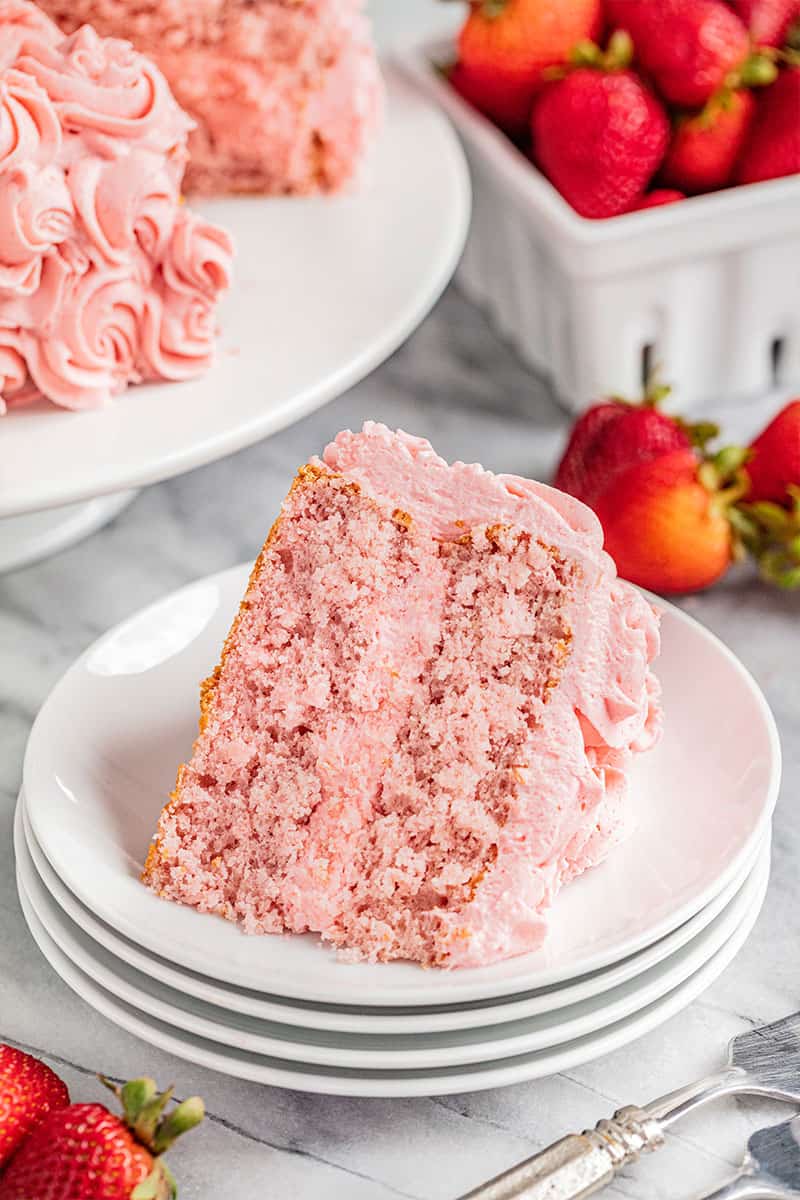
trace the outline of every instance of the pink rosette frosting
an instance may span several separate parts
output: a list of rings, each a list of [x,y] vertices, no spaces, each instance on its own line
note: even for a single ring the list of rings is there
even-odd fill
[[[182,210],[178,215],[171,240],[165,254],[162,267],[165,282],[170,289],[176,292],[200,292],[211,299],[230,286],[233,249],[232,241],[226,231],[190,211]]]
[[[132,381],[139,379],[137,365],[146,292],[140,281],[126,272],[113,272],[92,266],[84,275],[73,277],[68,283],[64,293],[58,330],[54,335],[44,339],[33,339],[27,348],[29,370],[36,385],[43,394],[56,398],[63,407],[79,409],[100,407]]]
[[[119,265],[130,259],[132,248],[138,247],[150,262],[162,259],[168,247],[179,206],[179,185],[175,173],[161,155],[137,147],[127,156],[109,161],[91,155],[70,167],[68,178],[72,199],[94,249],[109,263]]]
[[[44,164],[52,163],[58,155],[62,140],[59,118],[46,92],[29,75],[11,68],[0,79],[0,172],[29,161]]]
[[[6,330],[0,330],[0,414],[5,413],[9,404],[14,403],[14,396],[19,394],[25,387],[28,380],[28,372],[25,359],[18,346],[19,337],[14,332]]]
[[[100,37],[87,25],[67,38],[28,0],[0,0],[0,413],[39,394],[70,409],[99,407],[130,383],[147,378],[187,379],[205,370],[213,360],[217,298],[229,284],[232,248],[228,234],[182,208],[180,190],[192,121],[176,103],[161,72],[126,41]]]
[[[52,100],[64,125],[72,130],[92,130],[111,139],[134,139],[158,152],[167,153],[184,139],[194,124],[177,104],[164,77],[155,65],[124,40],[112,38],[100,38],[90,26],[83,26],[56,48],[41,42],[28,46],[16,65],[37,80]]]
[[[159,295],[154,294],[149,300],[144,323],[141,366],[145,378],[164,378],[176,381],[187,380],[204,372],[213,364],[216,333],[215,307],[212,299],[200,291],[193,291],[187,288],[175,292],[163,282]]]
[[[37,5],[24,0],[0,0],[0,69],[4,70],[16,60],[27,45],[36,42],[57,46],[63,39],[63,34],[56,24]]]
[[[62,172],[53,165],[41,169],[27,163],[0,175],[0,289],[15,290],[24,295],[32,294],[40,285],[43,256],[68,237],[72,231],[74,214],[70,195]]]

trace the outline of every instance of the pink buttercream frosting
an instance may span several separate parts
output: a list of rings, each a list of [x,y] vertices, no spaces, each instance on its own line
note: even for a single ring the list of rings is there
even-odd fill
[[[637,798],[628,799],[627,768],[660,734],[659,687],[649,667],[659,648],[658,617],[641,594],[617,578],[613,562],[603,551],[601,527],[588,507],[539,483],[441,459],[426,441],[368,422],[361,433],[344,432],[299,474],[256,566],[217,671],[204,687],[201,731],[162,817],[143,877],[159,894],[238,921],[250,933],[314,930],[352,955],[372,959],[404,958],[454,967],[482,964],[535,949],[545,935],[546,911],[563,885],[604,858],[624,834]]]
[[[661,726],[660,688],[648,665],[659,651],[658,616],[638,591],[617,577],[613,560],[602,550],[603,532],[592,510],[565,494],[540,483],[510,475],[495,475],[476,464],[446,463],[425,440],[368,421],[361,433],[342,432],[327,448],[321,464],[353,481],[382,504],[390,503],[412,514],[414,522],[438,539],[449,540],[499,522],[530,531],[579,567],[567,612],[572,644],[560,680],[531,730],[509,815],[499,833],[497,855],[466,911],[441,914],[442,925],[449,930],[448,965],[478,965],[533,949],[545,937],[543,914],[563,884],[600,861],[625,834],[629,823],[626,770],[634,754],[649,749],[659,739]]]
[[[123,40],[101,37],[87,24],[66,38],[34,5],[22,0],[0,2],[0,404],[16,405],[39,395],[73,409],[100,407],[128,384],[146,378],[187,379],[206,369],[213,360],[216,301],[230,283],[232,247],[228,234],[182,208],[180,190],[192,121],[176,102],[159,68]]]

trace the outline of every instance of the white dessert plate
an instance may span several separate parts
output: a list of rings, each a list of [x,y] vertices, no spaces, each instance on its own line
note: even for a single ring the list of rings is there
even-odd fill
[[[249,567],[240,566],[185,587],[118,626],[88,649],[57,683],[34,723],[25,757],[24,788],[32,831],[57,874],[85,906],[131,941],[180,966],[233,985],[292,998],[360,1006],[457,1004],[551,986],[618,962],[670,933],[709,903],[736,876],[765,833],[780,783],[780,751],[774,721],[760,690],[739,662],[715,637],[681,611],[661,601],[663,648],[657,669],[664,689],[665,735],[656,750],[638,760],[630,778],[637,829],[605,862],[565,888],[552,910],[548,940],[537,952],[478,969],[424,970],[410,963],[347,964],[313,935],[249,937],[224,919],[161,900],[141,885],[138,877],[161,807],[173,785],[176,765],[188,756],[196,729],[199,681],[211,670],[243,591]]]
[[[25,811],[24,795],[20,795],[15,822],[15,845],[19,846],[18,859],[29,855],[36,873],[55,903],[88,937],[126,964],[181,993],[226,1010],[265,1020],[317,1029],[350,1033],[423,1033],[488,1026],[552,1012],[603,993],[626,982],[658,964],[697,936],[728,906],[752,870],[763,843],[735,879],[691,919],[654,944],[612,966],[561,986],[555,986],[497,1001],[469,1002],[456,1006],[419,1007],[406,1009],[337,1006],[285,999],[231,987],[198,974],[179,969],[158,956],[147,953],[91,914],[58,878],[34,839]],[[769,828],[764,839],[769,843]]]
[[[57,945],[78,968],[113,995],[170,1026],[230,1046],[273,1057],[318,1065],[385,1070],[416,1068],[426,1069],[484,1062],[550,1048],[619,1022],[668,993],[700,969],[732,936],[765,886],[769,871],[769,846],[765,847],[747,880],[727,908],[685,947],[624,985],[555,1012],[490,1026],[435,1033],[384,1034],[325,1031],[245,1016],[203,1002],[157,982],[111,955],[80,930],[55,903],[39,877],[23,843],[17,842],[17,880],[38,919]]]
[[[22,888],[19,896],[29,928],[42,953],[67,985],[103,1016],[152,1045],[194,1063],[251,1081],[309,1092],[368,1097],[398,1097],[471,1092],[531,1080],[573,1068],[630,1043],[672,1017],[702,993],[735,957],[751,930],[763,901],[763,891],[726,944],[687,981],[623,1021],[554,1048],[476,1065],[424,1070],[374,1071],[359,1069],[316,1066],[300,1061],[292,1063],[232,1047],[224,1047],[205,1038],[177,1030],[116,997],[89,978],[61,951],[37,918]]]
[[[237,243],[234,286],[220,311],[221,336],[218,365],[201,379],[186,383],[145,385],[133,388],[103,411],[76,414],[43,404],[12,412],[1,420],[0,517],[23,514],[151,483],[222,457],[283,428],[346,389],[373,369],[404,341],[438,297],[455,269],[468,229],[470,195],[468,172],[458,139],[438,107],[395,70],[387,70],[387,116],[363,187],[346,196],[302,198],[231,198],[195,205],[231,230]]]

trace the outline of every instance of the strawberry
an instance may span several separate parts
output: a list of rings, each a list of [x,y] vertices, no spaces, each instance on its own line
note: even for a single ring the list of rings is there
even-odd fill
[[[579,417],[574,426],[554,480],[554,486],[567,492],[593,507],[618,477],[634,464],[650,462],[676,450],[689,450],[692,444],[689,432],[676,420],[658,411],[651,397],[641,407],[613,398],[591,407]]]
[[[97,1103],[74,1104],[49,1112],[16,1153],[0,1181],[0,1200],[169,1200],[176,1195],[175,1182],[160,1156],[181,1133],[199,1123],[203,1115],[203,1103],[196,1096],[183,1102],[164,1115],[172,1090],[159,1095],[154,1081],[143,1077],[117,1088],[103,1080],[123,1102],[124,1119]]]
[[[800,172],[800,66],[786,68],[780,72],[776,81],[760,96],[755,115],[734,173],[736,183],[751,183],[785,176]]]
[[[692,448],[682,448],[650,461],[637,463],[619,474],[597,503],[596,512],[604,528],[606,550],[614,558],[620,575],[639,585],[661,593],[685,593],[703,589],[714,583],[726,572],[734,556],[735,541],[723,502],[701,481],[696,454]]]
[[[549,83],[535,105],[532,118],[532,156],[547,177],[580,215],[600,219],[624,213],[640,198],[666,151],[669,129],[667,117],[658,100],[633,72],[624,68],[631,51],[629,39],[620,34],[611,39],[606,55],[587,42],[576,48],[572,61],[579,64],[562,78]]]
[[[747,497],[748,501],[770,501],[780,504],[788,504],[790,484],[800,488],[800,397],[787,404],[773,419],[752,443],[750,447],[751,455],[744,468],[749,482]]]
[[[795,21],[800,19],[800,0],[729,0],[730,4],[747,28],[754,44],[760,46],[782,47],[786,42],[791,28]]]
[[[518,136],[526,132],[535,93],[543,81],[543,72],[547,67],[564,61],[573,45],[597,33],[601,19],[601,0],[473,0],[458,39],[459,70],[453,84],[474,104],[508,132]]]
[[[69,1104],[69,1095],[66,1085],[48,1066],[35,1058],[11,1046],[0,1044],[0,1170],[10,1158],[20,1143],[52,1110],[62,1108]]]
[[[629,211],[637,211],[671,204],[686,198],[686,194],[679,190],[671,188],[657,188],[647,193],[634,203]]]
[[[737,159],[745,140],[754,115],[756,103],[751,91],[744,89],[724,91],[719,98],[713,100],[699,113],[682,117],[677,122],[660,174],[663,181],[690,194],[701,193],[724,187],[730,180]]]
[[[663,98],[673,104],[690,108],[703,106],[723,85],[732,73],[742,68],[750,54],[750,43],[746,27],[735,13],[720,0],[607,0],[606,7],[608,19],[612,26],[627,30],[633,40],[637,61]]]
[[[499,86],[496,70],[478,65],[468,65],[462,62],[456,62],[449,73],[450,84],[466,101],[489,118],[512,138],[521,139],[527,132],[532,103],[530,84],[526,75],[516,79],[509,71]]]

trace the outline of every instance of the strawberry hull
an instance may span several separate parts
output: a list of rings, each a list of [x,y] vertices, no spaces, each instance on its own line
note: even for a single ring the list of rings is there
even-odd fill
[[[460,284],[533,368],[549,375],[565,407],[578,412],[600,394],[639,395],[645,365],[667,362],[676,400],[684,409],[720,398],[746,401],[774,387],[800,381],[800,237],[800,176],[747,185],[602,220],[581,218],[521,152],[503,134],[459,97],[435,69],[453,58],[453,43],[439,43],[407,53],[403,65],[419,86],[437,99],[458,128],[470,163],[474,192],[472,228],[459,271]]]

